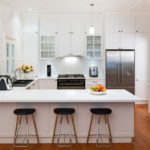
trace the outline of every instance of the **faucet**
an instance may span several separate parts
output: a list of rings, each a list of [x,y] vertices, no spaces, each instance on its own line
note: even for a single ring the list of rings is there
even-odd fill
[[[20,68],[17,68],[14,73],[14,77],[13,75],[12,80],[13,82],[17,80],[17,70],[18,72],[19,70],[21,75],[21,71]]]

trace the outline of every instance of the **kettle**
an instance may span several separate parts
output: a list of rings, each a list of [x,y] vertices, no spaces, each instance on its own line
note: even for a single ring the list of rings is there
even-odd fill
[[[10,76],[6,75],[0,75],[0,90],[11,90],[12,88],[12,81]]]

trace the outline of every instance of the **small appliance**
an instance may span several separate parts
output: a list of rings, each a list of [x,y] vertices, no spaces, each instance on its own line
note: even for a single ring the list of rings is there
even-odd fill
[[[11,90],[12,88],[12,80],[10,76],[8,75],[0,75],[0,90]]]
[[[60,74],[59,76],[58,74],[57,85],[57,89],[85,89],[85,79],[84,75],[80,74]]]
[[[47,65],[47,77],[50,77],[51,75],[51,65]]]
[[[92,77],[98,77],[98,67],[97,66],[93,66],[89,68],[89,76]]]

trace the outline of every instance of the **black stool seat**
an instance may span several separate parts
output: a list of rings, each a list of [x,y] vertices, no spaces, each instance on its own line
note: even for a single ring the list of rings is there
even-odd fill
[[[90,109],[91,113],[98,115],[107,115],[112,113],[112,110],[108,108],[92,108]]]
[[[54,108],[54,112],[59,115],[69,115],[74,113],[75,111],[75,109],[73,108],[56,108],[55,110]]]
[[[22,108],[18,109],[15,109],[14,112],[15,115],[28,115],[33,114],[36,110],[33,108]]]

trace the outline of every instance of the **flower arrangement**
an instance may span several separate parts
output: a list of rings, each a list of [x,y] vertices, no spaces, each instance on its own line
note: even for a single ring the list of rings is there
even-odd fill
[[[34,70],[33,66],[28,64],[24,64],[20,66],[19,69],[20,69],[25,73],[33,72]]]

